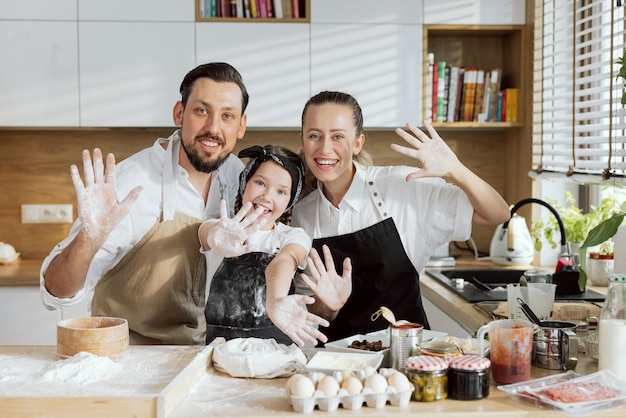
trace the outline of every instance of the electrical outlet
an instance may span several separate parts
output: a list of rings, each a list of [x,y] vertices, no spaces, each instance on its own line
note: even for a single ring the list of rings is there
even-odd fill
[[[21,223],[73,223],[73,209],[72,204],[23,204],[21,207]]]

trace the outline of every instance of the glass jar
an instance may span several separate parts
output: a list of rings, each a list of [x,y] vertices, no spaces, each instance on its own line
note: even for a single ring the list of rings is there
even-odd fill
[[[609,286],[599,321],[599,337],[598,370],[608,369],[622,379],[626,380],[626,357],[623,352],[626,342],[626,321],[625,317],[626,293],[626,275],[622,274],[611,274],[608,278],[609,282]]]
[[[449,398],[459,400],[472,400],[485,398],[489,395],[490,377],[490,369],[491,363],[489,359],[476,355],[467,354],[456,357],[450,361],[448,371],[448,394]]]
[[[415,387],[412,397],[413,401],[429,402],[447,398],[448,394],[447,370],[448,364],[444,358],[432,356],[421,355],[408,358],[406,364],[406,375]]]

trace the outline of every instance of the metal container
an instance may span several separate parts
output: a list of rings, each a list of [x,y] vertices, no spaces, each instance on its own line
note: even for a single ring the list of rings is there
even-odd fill
[[[562,321],[543,321],[541,327],[539,327],[533,338],[533,345],[532,364],[538,367],[555,370],[566,370],[575,368],[577,363],[578,349],[579,342],[575,330],[576,324]]]
[[[391,367],[404,372],[406,369],[406,361],[410,356],[417,355],[422,339],[423,325],[401,320],[389,327],[390,339],[390,349]]]

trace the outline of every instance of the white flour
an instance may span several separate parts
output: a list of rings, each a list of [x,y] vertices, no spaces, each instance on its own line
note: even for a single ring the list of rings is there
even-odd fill
[[[109,378],[115,375],[121,371],[121,366],[107,357],[102,357],[86,352],[81,352],[65,360],[56,361],[44,369],[41,378],[46,381],[53,383],[69,383],[82,385],[92,382]]]

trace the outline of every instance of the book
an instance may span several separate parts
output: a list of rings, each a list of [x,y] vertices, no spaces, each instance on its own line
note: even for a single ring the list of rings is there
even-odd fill
[[[458,75],[456,99],[456,103],[454,105],[454,117],[453,122],[457,122],[461,120],[462,110],[463,96],[463,92],[465,73],[465,68],[459,67]]]
[[[252,18],[256,18],[258,17],[257,0],[249,0],[250,6],[250,13]]]
[[[239,18],[243,18],[244,16],[244,5],[243,0],[236,0],[236,7],[235,16]]]
[[[273,0],[266,0],[267,17],[269,18],[273,18],[274,16]]]
[[[461,120],[466,122],[470,122],[473,120],[473,116],[474,104],[476,92],[476,82],[478,75],[477,69],[473,68],[467,68],[465,72],[464,83],[464,98],[462,119]]]
[[[493,122],[498,121],[496,117],[496,110],[498,99],[498,94],[501,88],[501,84],[502,72],[500,68],[496,68],[491,70],[491,77],[490,81],[492,98],[490,104],[488,111],[488,119]]]
[[[434,118],[434,121],[439,122],[445,122],[444,115],[445,89],[445,78],[446,61],[439,61],[436,66],[437,76],[437,89],[436,112],[436,118]]]
[[[300,18],[299,0],[291,0],[292,4],[292,13],[294,18]]]
[[[496,107],[496,122],[504,122],[506,119],[506,91],[499,91],[498,96]]]
[[[281,0],[272,0],[273,2],[273,6],[274,14],[275,18],[284,18],[282,4],[284,2]]]
[[[483,96],[485,77],[485,72],[481,69],[476,69],[476,79],[473,108],[472,108],[471,121],[479,121],[478,117],[480,112]]]
[[[427,67],[426,88],[425,86],[426,94],[426,104],[425,119],[432,122],[432,108],[433,100],[432,98],[433,90],[432,86],[433,82],[434,60],[434,53],[427,53]]]
[[[447,122],[454,122],[457,103],[457,95],[459,76],[459,72],[460,68],[457,66],[451,66],[450,68],[449,87],[447,117],[446,116]]]
[[[257,5],[258,17],[261,18],[266,18],[268,17],[267,4],[266,0],[255,0],[257,1]]]
[[[436,63],[433,67],[432,82],[432,97],[431,103],[432,109],[430,117],[432,122],[437,122],[437,116],[438,94],[438,68]]]
[[[290,0],[281,0],[282,4],[283,16],[286,18],[291,18],[293,17],[292,6],[292,1]]]
[[[514,123],[518,122],[518,88],[505,88],[506,94],[506,122],[510,122]]]

